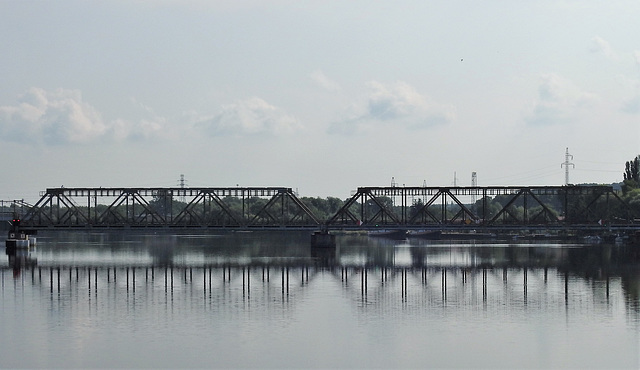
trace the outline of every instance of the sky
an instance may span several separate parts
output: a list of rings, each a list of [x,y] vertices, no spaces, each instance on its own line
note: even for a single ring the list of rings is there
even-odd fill
[[[316,1],[216,0],[10,1],[0,1],[0,155],[0,199],[36,201],[43,190],[55,187],[177,187],[181,174],[190,187],[280,186],[293,188],[301,196],[348,198],[354,189],[364,186],[431,186],[471,186],[474,171],[479,186],[564,185],[567,166],[571,183],[620,183],[626,162],[640,153],[640,10],[640,1],[424,1]],[[568,147],[570,166],[563,165]]]

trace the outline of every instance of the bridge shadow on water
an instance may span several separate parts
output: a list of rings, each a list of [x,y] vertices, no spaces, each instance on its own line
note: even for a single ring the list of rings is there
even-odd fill
[[[2,285],[29,285],[51,295],[51,299],[83,298],[96,303],[103,295],[141,301],[150,294],[158,294],[168,302],[181,299],[208,304],[217,301],[247,305],[253,302],[292,304],[313,289],[317,280],[343,290],[358,307],[414,307],[460,305],[468,306],[505,305],[527,307],[583,305],[581,292],[587,291],[603,306],[611,305],[612,297],[621,295],[629,311],[640,316],[640,247],[633,245],[591,244],[542,242],[536,243],[484,241],[467,241],[387,240],[358,235],[338,236],[336,248],[310,248],[308,233],[231,232],[220,234],[94,233],[48,233],[40,238],[38,246],[30,250],[8,250],[6,262],[0,265]]]

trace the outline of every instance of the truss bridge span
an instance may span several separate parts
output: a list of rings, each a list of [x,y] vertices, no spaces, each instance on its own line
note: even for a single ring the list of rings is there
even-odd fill
[[[222,228],[241,229],[268,228],[293,229],[364,229],[395,228],[421,230],[590,229],[636,229],[637,211],[631,206],[610,186],[408,187],[360,187],[336,209],[321,215],[315,207],[310,207],[288,187],[170,188],[48,188],[35,205],[26,207],[22,217],[22,226],[38,229],[55,228]]]
[[[105,228],[132,227],[205,227],[222,228],[283,227],[316,227],[321,223],[308,208],[294,193],[291,188],[275,187],[190,188],[50,188],[45,191],[38,202],[29,208],[22,221],[23,226],[38,228],[84,228],[88,227]]]

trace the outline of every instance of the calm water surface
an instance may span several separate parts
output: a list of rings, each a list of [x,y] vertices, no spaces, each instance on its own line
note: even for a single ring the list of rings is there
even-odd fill
[[[338,236],[336,249],[312,250],[307,233],[251,233],[202,235],[66,233],[40,235],[37,249],[26,256],[4,257],[0,264],[0,367],[53,368],[193,368],[442,368],[446,367],[483,368],[640,368],[640,248],[631,246],[500,242],[451,242],[416,240],[395,241],[357,236]]]

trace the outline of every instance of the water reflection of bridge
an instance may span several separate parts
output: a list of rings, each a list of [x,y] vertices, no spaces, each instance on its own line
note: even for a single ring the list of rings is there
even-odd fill
[[[3,284],[28,284],[60,296],[98,294],[106,288],[110,291],[127,293],[157,291],[161,294],[188,294],[199,300],[226,295],[242,301],[266,296],[286,300],[306,291],[317,280],[338,283],[356,300],[372,303],[384,300],[421,302],[427,305],[438,303],[498,301],[507,299],[530,304],[540,299],[553,299],[553,303],[572,302],[576,290],[593,290],[606,302],[611,293],[624,294],[625,300],[637,308],[640,304],[640,249],[633,245],[489,242],[485,244],[474,242],[456,243],[429,241],[393,241],[354,235],[338,237],[337,248],[311,248],[306,241],[307,233],[273,233],[264,231],[248,233],[200,234],[110,233],[62,232],[43,238],[39,250],[16,250],[14,255],[9,254],[0,272]]]
[[[277,299],[283,302],[295,299],[311,288],[315,279],[323,275],[338,283],[355,300],[362,303],[380,305],[401,303],[425,306],[462,305],[472,306],[485,304],[517,306],[582,305],[583,292],[588,291],[603,305],[609,305],[612,294],[618,297],[622,294],[627,305],[635,312],[640,312],[640,301],[636,292],[630,291],[623,276],[607,275],[587,277],[553,267],[501,267],[434,266],[412,267],[371,266],[322,266],[302,264],[273,265],[269,264],[248,265],[158,266],[102,266],[88,265],[64,266],[56,265],[27,267],[12,278],[6,273],[10,269],[0,268],[2,284],[25,284],[40,288],[57,297],[88,296],[89,302],[105,292],[142,297],[153,292],[159,292],[172,300],[181,297],[206,302],[212,299],[246,302]]]
[[[318,215],[289,188],[49,188],[34,206],[22,205],[24,226],[35,228],[219,228],[242,229],[269,228],[325,228],[334,229],[396,227],[418,229],[599,229],[603,220],[609,228],[624,229],[636,229],[633,220],[638,217],[630,206],[621,199],[611,186],[528,186],[524,187],[361,187],[331,216],[325,219]],[[499,196],[501,201],[493,202]]]

